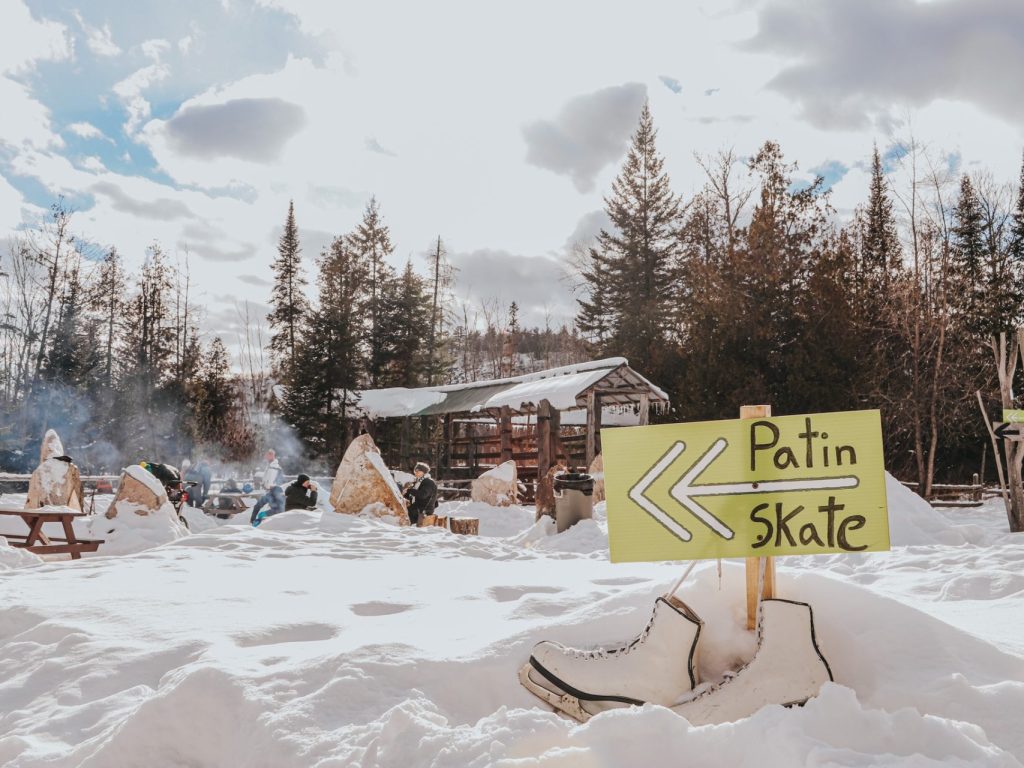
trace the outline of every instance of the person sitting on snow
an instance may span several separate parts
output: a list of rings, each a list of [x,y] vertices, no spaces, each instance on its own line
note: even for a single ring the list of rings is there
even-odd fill
[[[307,474],[299,474],[296,480],[285,489],[285,510],[302,509],[315,509],[317,502],[317,484],[311,480]]]
[[[259,498],[253,508],[251,518],[251,524],[256,528],[265,518],[285,512],[285,496],[281,484],[282,470],[276,458],[276,452],[271,449],[266,452],[265,457],[267,464],[262,476],[262,486],[265,492],[263,496]],[[270,506],[266,512],[260,512],[265,505]]]
[[[430,475],[430,466],[424,462],[418,462],[414,468],[415,481],[405,488],[403,495],[408,502],[408,513],[411,525],[417,525],[420,515],[433,515],[437,505],[437,484]]]

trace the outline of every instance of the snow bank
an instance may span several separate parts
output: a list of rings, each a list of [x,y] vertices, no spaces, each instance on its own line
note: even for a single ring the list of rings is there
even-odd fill
[[[509,537],[518,534],[533,524],[536,515],[532,508],[516,505],[498,507],[479,501],[459,501],[455,502],[443,502],[438,506],[436,514],[441,516],[479,518],[479,535],[485,537]]]
[[[955,526],[951,523],[926,501],[886,472],[885,476],[890,530],[890,542],[895,546],[934,544],[957,545],[967,543],[980,543],[985,536],[976,526]]]
[[[96,538],[104,540],[95,554],[103,556],[132,554],[175,541],[189,535],[189,531],[179,521],[168,503],[168,509],[161,509],[157,514],[139,515],[124,509],[115,518],[110,519],[103,515],[95,515],[87,519],[87,538]]]
[[[28,566],[41,564],[43,561],[41,557],[22,548],[18,548],[10,546],[6,538],[0,535],[0,571]]]
[[[654,602],[684,570],[681,563],[609,563],[604,552],[604,504],[597,505],[594,518],[556,535],[549,519],[534,525],[530,509],[447,501],[438,512],[480,518],[481,537],[453,536],[440,529],[411,529],[333,512],[290,512],[269,519],[258,529],[228,524],[139,555],[7,570],[0,577],[0,760],[6,768],[50,766],[235,765],[323,768],[330,766],[653,766],[754,768],[904,766],[1019,767],[1024,759],[1024,647],[1019,634],[1024,610],[1024,549],[1010,537],[993,535],[986,547],[921,544],[878,553],[779,559],[778,595],[812,603],[819,645],[837,679],[803,708],[767,707],[749,718],[720,726],[694,727],[668,709],[649,706],[613,711],[580,725],[553,714],[519,685],[515,674],[539,639],[586,646],[630,639],[645,626]],[[743,563],[725,562],[721,581],[714,563],[699,564],[678,595],[705,620],[699,668],[711,683],[751,658],[754,636],[744,630]],[[993,532],[1006,528],[1001,510],[987,510]],[[893,515],[905,502],[892,492]]]

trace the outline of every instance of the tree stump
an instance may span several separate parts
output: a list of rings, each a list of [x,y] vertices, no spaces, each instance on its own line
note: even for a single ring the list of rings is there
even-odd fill
[[[479,518],[449,518],[451,533],[466,535],[478,535],[479,531]]]
[[[436,515],[421,514],[418,519],[417,527],[432,527],[436,526]]]
[[[448,529],[449,525],[449,518],[446,516],[433,515],[434,520],[433,525],[437,527]]]

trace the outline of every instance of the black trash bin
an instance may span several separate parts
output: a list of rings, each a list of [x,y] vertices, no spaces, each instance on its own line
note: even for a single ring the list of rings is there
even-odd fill
[[[562,473],[555,476],[553,480],[553,488],[555,496],[556,512],[556,529],[559,533],[564,531],[580,520],[592,518],[593,504],[594,478],[590,475],[585,473]]]

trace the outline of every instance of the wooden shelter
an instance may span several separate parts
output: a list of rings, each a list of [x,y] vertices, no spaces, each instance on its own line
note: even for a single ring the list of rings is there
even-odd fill
[[[601,449],[601,426],[647,424],[651,409],[664,410],[669,402],[666,393],[633,369],[624,358],[611,358],[500,379],[415,389],[397,388],[358,391],[357,417],[374,436],[389,465],[406,469],[419,458],[430,462],[441,479],[474,478],[483,470],[509,460],[516,461],[520,477],[544,477],[560,456],[570,466],[587,467]]]

